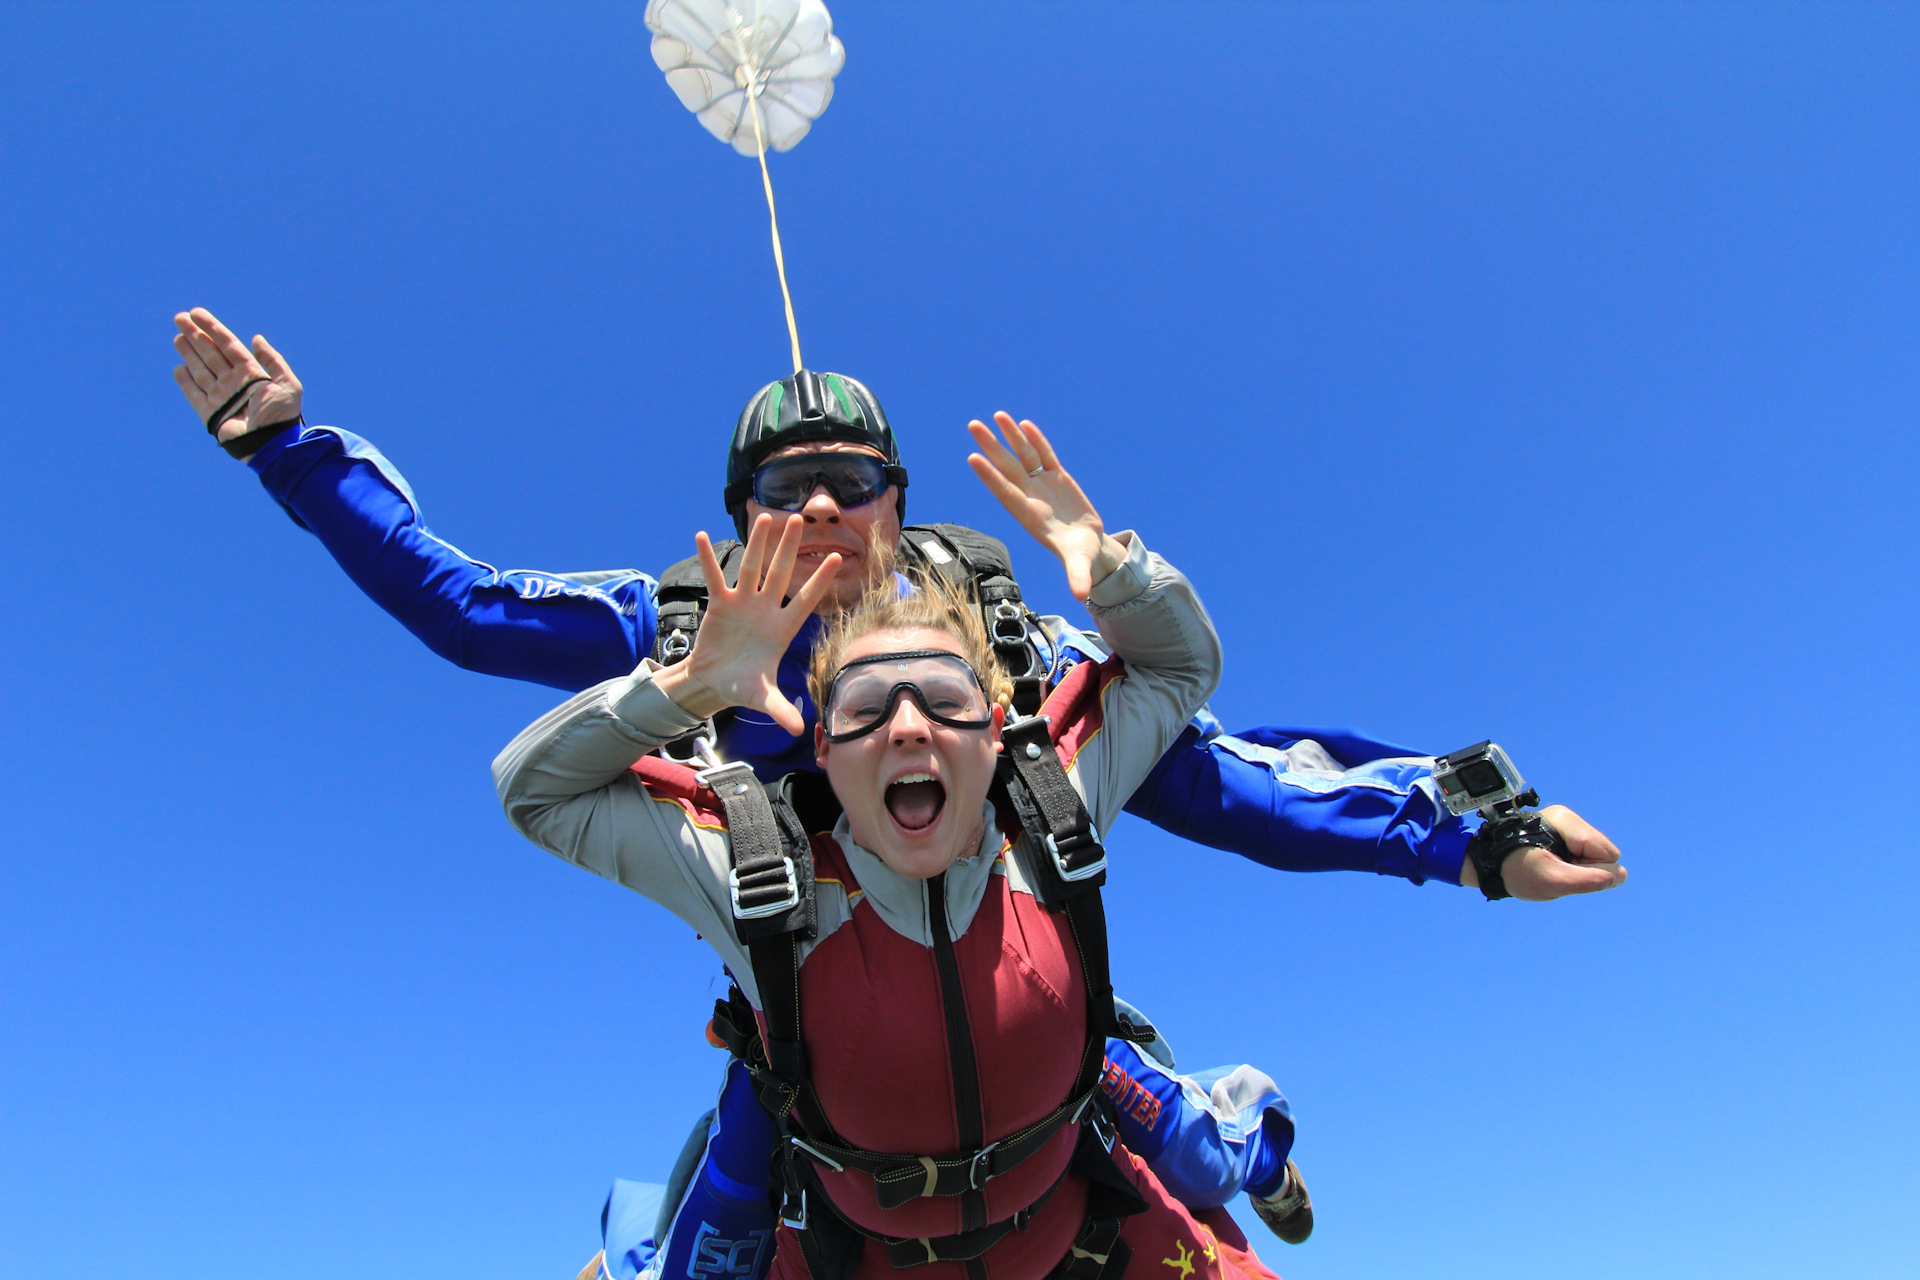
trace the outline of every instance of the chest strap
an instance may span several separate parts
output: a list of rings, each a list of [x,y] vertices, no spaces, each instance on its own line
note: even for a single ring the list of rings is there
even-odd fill
[[[852,1168],[873,1177],[878,1205],[884,1209],[896,1209],[918,1198],[959,1195],[984,1189],[988,1181],[1013,1169],[1041,1148],[1066,1126],[1086,1122],[1102,1126],[1106,1121],[1095,1101],[1102,1096],[1097,1090],[1075,1096],[1038,1122],[969,1154],[941,1157],[888,1155],[847,1147],[819,1138],[792,1136],[788,1144],[814,1164],[837,1172]]]
[[[980,1257],[1011,1233],[1024,1230],[1068,1176],[1079,1176],[1089,1183],[1088,1213],[1068,1252],[1050,1275],[1058,1280],[1117,1280],[1125,1270],[1130,1250],[1119,1238],[1123,1218],[1145,1211],[1147,1203],[1113,1157],[1114,1134],[1110,1124],[1086,1127],[1064,1174],[1028,1206],[1007,1219],[975,1230],[942,1237],[898,1238],[865,1230],[835,1211],[814,1178],[808,1180],[814,1195],[808,1205],[819,1205],[799,1232],[814,1280],[846,1280],[861,1244],[869,1239],[883,1247],[893,1268],[904,1268],[937,1261],[971,1261]]]

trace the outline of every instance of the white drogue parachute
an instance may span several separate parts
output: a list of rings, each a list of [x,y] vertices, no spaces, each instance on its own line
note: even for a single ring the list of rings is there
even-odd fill
[[[772,186],[766,163],[766,150],[788,151],[804,137],[831,101],[834,77],[844,65],[844,48],[832,32],[832,20],[822,0],[649,0],[644,21],[654,35],[650,51],[677,97],[715,137],[759,161],[769,212],[773,243],[796,374],[802,367],[796,323],[786,280]]]
[[[767,149],[784,152],[795,146],[831,102],[834,78],[844,65],[844,47],[832,33],[831,16],[819,0],[651,0],[644,16],[647,27],[654,32],[651,54],[679,99],[713,135],[746,156],[757,156]],[[758,121],[748,103],[758,105]]]

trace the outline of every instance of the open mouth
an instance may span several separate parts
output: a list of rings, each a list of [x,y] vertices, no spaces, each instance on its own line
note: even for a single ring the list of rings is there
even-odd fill
[[[922,772],[905,775],[888,785],[883,799],[896,824],[909,831],[923,830],[937,821],[944,807],[946,796],[944,786],[931,774]]]

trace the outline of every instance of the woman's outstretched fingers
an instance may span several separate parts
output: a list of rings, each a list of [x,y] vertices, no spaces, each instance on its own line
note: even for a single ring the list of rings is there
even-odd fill
[[[769,513],[763,513],[756,517],[749,530],[736,581],[735,591],[758,591],[767,556],[773,518]]]
[[[1030,476],[1041,466],[1041,457],[1027,436],[1025,429],[1033,424],[1026,422],[1017,423],[1006,411],[996,411],[994,419],[1015,458],[1023,475]]]
[[[1022,420],[1018,425],[1039,459],[1039,465],[1049,471],[1064,472],[1056,453],[1044,433],[1031,420]]]
[[[779,598],[786,599],[804,530],[804,519],[795,513],[784,520],[765,578],[765,591]]]
[[[826,556],[807,581],[792,597],[793,607],[809,615],[817,608],[831,587],[841,562],[841,554],[834,552]]]
[[[1018,485],[1006,478],[1003,472],[987,458],[978,453],[969,454],[967,461],[970,467],[997,499],[1012,512],[1018,515],[1015,504],[1025,501],[1024,492]]]
[[[713,550],[711,541],[705,530],[696,532],[696,551],[709,593],[709,598],[724,593],[726,589],[723,571]]]
[[[1027,470],[1020,466],[1018,459],[985,424],[976,419],[967,425],[982,455],[1007,482],[1020,490]]]

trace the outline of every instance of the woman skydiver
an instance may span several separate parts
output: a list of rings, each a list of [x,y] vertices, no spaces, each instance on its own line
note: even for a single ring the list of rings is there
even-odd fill
[[[1218,681],[1219,642],[1189,583],[1128,533],[1111,535],[1036,427],[998,414],[1006,445],[976,421],[974,471],[1023,526],[1059,558],[1115,657],[1080,667],[1050,695],[1040,717],[1007,723],[1005,682],[974,606],[931,581],[910,596],[882,588],[835,622],[816,649],[809,687],[821,712],[813,743],[831,798],[793,774],[766,792],[744,767],[695,769],[651,754],[728,706],[758,710],[798,733],[802,715],[776,683],[780,655],[827,590],[838,561],[829,555],[791,595],[803,521],[756,519],[735,587],[728,587],[704,533],[697,542],[711,600],[690,657],[588,688],[530,726],[495,760],[495,779],[510,821],[535,844],[658,901],[704,936],[737,977],[753,1016],[739,1019],[762,1098],[776,1114],[781,1215],[773,1271],[784,1280],[862,1280],[907,1265],[929,1280],[1118,1280],[1131,1254],[1190,1276],[1271,1278],[1224,1213],[1189,1211],[1113,1136],[1098,1083],[1101,1046],[1113,1023],[1098,888],[1105,860],[1098,838]]]

